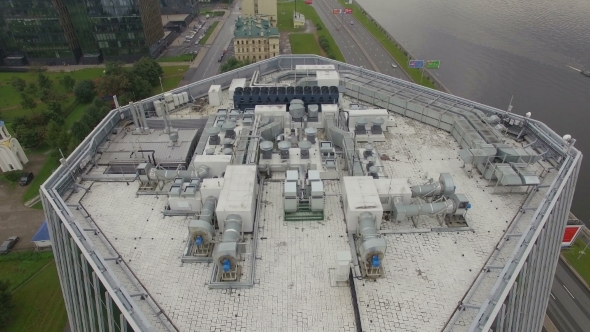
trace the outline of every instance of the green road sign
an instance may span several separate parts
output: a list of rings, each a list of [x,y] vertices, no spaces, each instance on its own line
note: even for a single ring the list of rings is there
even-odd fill
[[[426,60],[425,63],[425,68],[430,69],[439,69],[440,65],[440,60]]]

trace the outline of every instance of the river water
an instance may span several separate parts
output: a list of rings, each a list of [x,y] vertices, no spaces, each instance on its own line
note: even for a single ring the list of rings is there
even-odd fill
[[[590,69],[590,0],[364,0],[357,1],[368,12],[417,59],[432,60],[441,60],[441,68],[435,72],[439,79],[453,94],[501,109],[506,109],[513,95],[513,113],[524,114],[530,111],[533,118],[543,121],[560,135],[571,134],[577,141],[575,146],[583,152],[587,159],[590,154],[590,79],[569,67]],[[582,164],[572,210],[577,217],[587,222],[590,218],[590,210],[587,206],[590,195],[590,162],[586,161]]]

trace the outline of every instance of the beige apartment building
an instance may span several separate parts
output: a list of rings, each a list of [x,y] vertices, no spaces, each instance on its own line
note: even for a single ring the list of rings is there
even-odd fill
[[[276,27],[277,23],[277,0],[242,0],[242,15],[245,17],[255,17],[259,15],[265,16],[269,19],[271,27]]]
[[[269,20],[259,16],[257,17],[239,17],[235,23],[234,38],[234,42],[235,58],[241,61],[246,60],[257,61],[267,59],[279,55],[279,33],[278,28],[270,26]]]

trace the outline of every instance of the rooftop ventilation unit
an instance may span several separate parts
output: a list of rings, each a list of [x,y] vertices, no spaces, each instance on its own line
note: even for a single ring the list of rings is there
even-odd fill
[[[358,247],[358,251],[361,261],[361,265],[367,277],[376,278],[383,275],[382,263],[387,246],[387,242],[383,238],[379,236],[376,225],[376,218],[371,212],[364,212],[359,215],[358,235],[359,235],[361,241]]]
[[[384,119],[380,117],[377,117],[372,120],[371,133],[374,135],[379,135],[383,133],[382,128],[382,127],[385,122],[385,120]]]
[[[233,146],[234,140],[230,138],[226,137],[225,139],[224,137],[223,143],[223,147],[226,148],[233,148]]]
[[[262,152],[262,159],[272,159],[272,154],[273,146],[274,144],[270,141],[262,141],[259,146]]]
[[[215,149],[211,148],[209,148],[205,150],[205,154],[208,155],[214,155],[215,151]]]
[[[223,154],[226,155],[231,155],[233,151],[233,149],[231,148],[224,148],[222,151]]]
[[[220,128],[218,127],[209,127],[211,128],[207,129],[207,133],[209,134],[209,144],[212,145],[219,145],[220,143],[220,136],[219,138]]]
[[[304,116],[305,112],[305,108],[304,103],[302,100],[298,99],[294,99],[290,101],[289,112],[293,119],[297,120],[302,118]]]
[[[368,122],[366,118],[362,117],[360,117],[355,119],[355,133],[358,135],[362,135],[366,134],[366,126]]]
[[[242,218],[238,215],[232,214],[227,217],[224,224],[225,228],[221,236],[221,240],[215,247],[213,254],[214,261],[221,270],[221,281],[236,281],[239,277],[240,273],[238,266],[240,251],[238,247],[238,243],[242,238]]]
[[[373,166],[369,167],[369,173],[374,179],[378,179],[379,178],[378,171],[379,173],[379,168],[376,166]]]
[[[374,167],[376,163],[376,158],[372,156],[366,158],[368,162],[367,165],[367,171],[368,171],[372,168],[370,167]]]
[[[317,129],[312,127],[306,127],[304,131],[307,139],[311,144],[315,144],[316,143],[316,139]]]
[[[317,121],[317,120],[319,113],[319,105],[315,104],[311,104],[309,105],[308,106],[308,120],[311,121]]]
[[[364,149],[363,156],[365,159],[369,157],[373,156],[373,151],[374,149],[372,144],[369,143],[365,145]]]
[[[224,123],[221,129],[225,132],[225,138],[228,138],[235,139],[236,135],[235,130],[234,130],[236,127],[236,123],[233,121],[229,121],[225,123]]]
[[[285,160],[289,159],[289,150],[291,147],[291,143],[287,141],[282,141],[278,143],[278,149],[279,147],[281,159]]]
[[[301,159],[309,159],[309,151],[312,145],[312,143],[308,141],[300,141],[298,144],[299,147],[301,152]]]

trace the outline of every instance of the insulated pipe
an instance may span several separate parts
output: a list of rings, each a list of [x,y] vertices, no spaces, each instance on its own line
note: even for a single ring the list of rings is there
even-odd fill
[[[177,177],[181,177],[185,179],[195,178],[199,178],[203,179],[208,175],[209,171],[209,167],[205,165],[201,165],[195,170],[191,171],[187,170],[186,171],[172,170],[174,171],[168,170],[156,170],[155,173],[157,178],[161,180],[172,180]]]
[[[441,193],[443,189],[441,184],[440,182],[435,182],[435,183],[413,186],[411,188],[412,193],[412,197],[420,197],[437,196]]]
[[[394,215],[394,219],[397,221],[410,217],[422,215],[436,215],[442,213],[450,214],[454,213],[457,209],[456,203],[452,200],[449,200],[442,202],[409,205],[394,205],[393,209]]]

